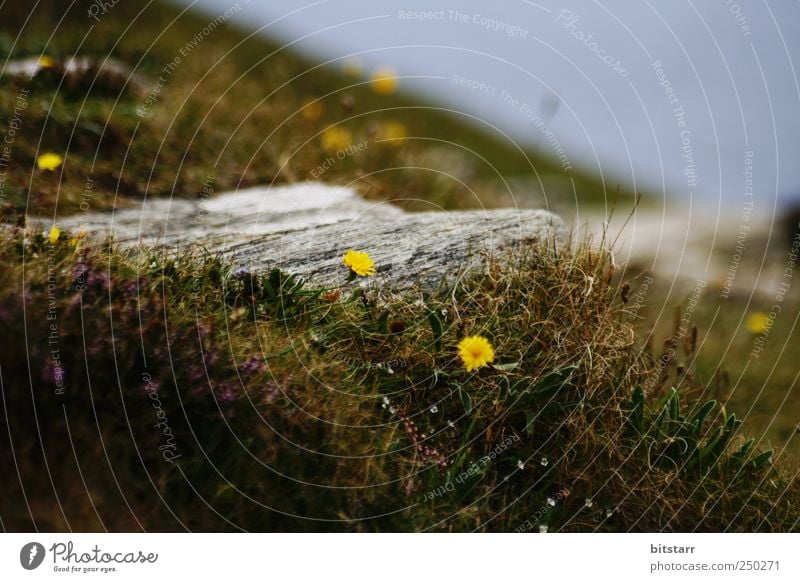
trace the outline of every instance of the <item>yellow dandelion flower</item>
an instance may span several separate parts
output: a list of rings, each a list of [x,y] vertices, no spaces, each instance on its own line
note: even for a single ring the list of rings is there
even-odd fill
[[[45,153],[38,156],[36,162],[38,169],[43,170],[52,171],[60,167],[63,162],[63,158],[59,154],[53,153]]]
[[[347,149],[352,143],[352,134],[346,129],[341,127],[336,126],[325,129],[321,136],[321,143],[324,149],[330,153],[334,153],[338,151]]]
[[[745,321],[745,327],[751,334],[760,334],[766,332],[772,326],[772,321],[766,313],[760,312],[754,312],[749,314]]]
[[[401,123],[393,121],[390,121],[383,124],[381,128],[381,134],[383,139],[387,140],[387,143],[394,146],[398,146],[402,145],[402,141],[407,137],[407,129],[405,125]]]
[[[300,113],[302,117],[306,120],[311,122],[315,122],[319,120],[322,114],[323,110],[322,103],[318,100],[311,100],[306,102]]]
[[[466,337],[459,342],[458,346],[459,354],[468,373],[485,366],[494,361],[494,351],[488,340],[485,337],[478,335]]]
[[[51,56],[43,55],[38,58],[38,63],[41,68],[51,68],[56,65],[56,61]]]
[[[49,242],[53,245],[57,243],[59,239],[60,235],[60,229],[55,225],[50,228],[48,234],[48,238]]]
[[[343,72],[348,76],[354,78],[360,77],[363,71],[363,66],[361,60],[357,58],[353,57],[345,60],[342,65]]]
[[[395,92],[398,85],[398,81],[396,73],[393,69],[386,67],[376,70],[371,79],[371,86],[376,93],[383,95],[387,95]]]
[[[364,277],[373,275],[376,273],[375,264],[367,252],[351,250],[350,248],[343,257],[343,263],[357,275]]]

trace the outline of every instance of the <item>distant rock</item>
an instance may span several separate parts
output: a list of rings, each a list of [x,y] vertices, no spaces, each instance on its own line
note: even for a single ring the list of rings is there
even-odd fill
[[[163,199],[148,200],[136,207],[109,212],[79,214],[58,222],[61,228],[76,231],[80,228],[95,236],[110,236],[122,246],[159,246],[170,252],[197,246],[221,255],[237,266],[255,273],[278,267],[323,284],[345,283],[348,273],[341,261],[344,253],[350,248],[369,252],[377,266],[376,280],[398,291],[419,284],[429,289],[438,285],[444,277],[450,280],[481,265],[487,255],[512,248],[518,244],[565,237],[565,226],[559,218],[545,210],[508,210],[407,213],[385,202],[368,202],[350,189],[316,183],[305,183],[296,185],[242,190],[203,200]]]
[[[142,76],[134,72],[127,64],[111,57],[72,57],[62,61],[58,61],[48,57],[44,56],[10,60],[0,70],[0,75],[5,76],[31,79],[46,71],[54,71],[63,76],[67,85],[74,84],[88,84],[112,88],[127,87],[136,93],[143,94],[147,92],[148,84]]]

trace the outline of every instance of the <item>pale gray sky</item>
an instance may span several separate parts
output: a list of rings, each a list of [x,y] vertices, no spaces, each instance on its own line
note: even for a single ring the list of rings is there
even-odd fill
[[[751,163],[756,202],[761,211],[771,207],[777,198],[800,197],[800,89],[796,67],[800,62],[800,3],[787,0],[763,1],[622,0],[557,2],[517,0],[404,1],[364,0],[238,0],[242,9],[234,18],[247,27],[292,44],[294,48],[323,61],[358,55],[368,71],[381,65],[391,65],[403,76],[402,87],[485,120],[521,141],[540,145],[543,152],[555,153],[528,110],[541,114],[543,104],[556,98],[560,106],[548,125],[572,162],[605,175],[609,180],[640,184],[673,200],[687,200],[692,196],[738,204],[743,195],[746,164]],[[215,15],[237,3],[233,0],[199,0],[195,5]],[[454,81],[454,75],[485,86],[474,89]]]

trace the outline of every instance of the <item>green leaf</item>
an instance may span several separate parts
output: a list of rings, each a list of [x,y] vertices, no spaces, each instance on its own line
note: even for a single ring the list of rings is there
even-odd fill
[[[383,310],[378,319],[377,324],[379,330],[383,335],[388,335],[389,331],[388,329],[388,325],[389,309]]]
[[[469,394],[464,391],[460,386],[459,389],[459,395],[466,414],[469,415],[472,410],[472,402]]]
[[[714,432],[716,433],[702,448],[700,452],[700,459],[703,463],[710,458],[720,440],[724,434],[724,430],[720,427]]]
[[[562,368],[546,375],[531,389],[532,393],[541,398],[556,394],[559,390],[571,380],[572,376],[579,367],[573,365]]]
[[[738,471],[747,461],[750,455],[751,450],[755,442],[755,440],[751,438],[746,441],[735,453],[731,454],[726,464],[728,469],[734,471]]]
[[[710,400],[704,404],[691,420],[694,428],[694,435],[699,436],[706,418],[715,407],[717,403],[716,400]]]
[[[527,434],[531,437],[534,433],[534,422],[537,418],[537,414],[530,412],[525,412],[526,420],[526,424],[525,429]]]
[[[434,311],[430,310],[428,314],[428,318],[430,323],[433,334],[434,340],[434,346],[437,351],[441,351],[442,347],[443,329],[441,322]]]
[[[754,438],[749,438],[740,448],[736,454],[744,455],[746,457],[750,452],[755,442]]]
[[[669,414],[671,421],[678,422],[680,417],[679,412],[679,395],[677,391],[672,393],[672,395],[669,401]]]
[[[752,461],[755,470],[759,470],[763,468],[766,464],[771,464],[772,460],[773,452],[772,450],[768,450],[755,457]]]
[[[630,416],[631,423],[635,431],[640,434],[644,434],[644,421],[645,399],[644,391],[641,386],[637,386],[633,391],[631,399],[632,403],[631,415]]]

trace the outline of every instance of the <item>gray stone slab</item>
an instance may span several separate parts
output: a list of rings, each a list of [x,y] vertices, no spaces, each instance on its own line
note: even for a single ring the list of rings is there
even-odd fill
[[[145,201],[137,207],[102,213],[80,214],[59,222],[60,228],[76,231],[81,227],[96,238],[110,236],[122,246],[159,246],[170,252],[200,247],[254,273],[278,267],[324,285],[344,284],[349,276],[341,258],[348,249],[367,251],[376,263],[377,273],[373,280],[385,287],[401,290],[417,285],[430,289],[445,279],[451,281],[483,264],[487,256],[513,248],[518,245],[554,238],[564,241],[565,233],[563,221],[547,211],[507,209],[476,211],[407,213],[387,203],[366,201],[350,189],[316,183],[305,183],[289,186],[247,189],[197,201],[157,199]]]

